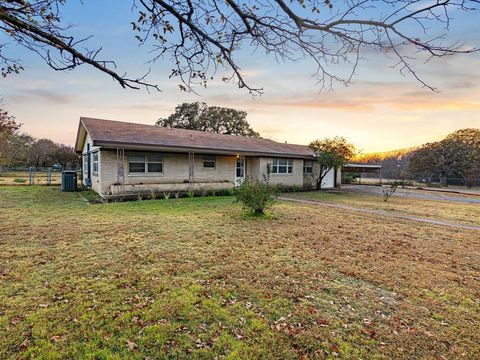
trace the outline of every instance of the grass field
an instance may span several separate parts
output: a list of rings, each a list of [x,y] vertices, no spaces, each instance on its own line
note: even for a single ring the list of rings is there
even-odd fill
[[[113,358],[193,358],[264,359],[325,358],[480,358],[480,232],[382,218],[319,206],[280,202],[272,210],[269,219],[248,219],[230,197],[157,200],[88,205],[75,193],[61,193],[57,187],[0,187],[0,358]]]
[[[6,172],[2,171],[0,174],[0,186],[5,185],[29,185],[29,176],[30,176],[28,171],[10,171]],[[34,185],[47,185],[48,181],[48,174],[46,170],[41,172],[35,172],[33,180]],[[59,185],[61,182],[61,172],[51,172],[51,185]]]
[[[314,191],[308,192],[290,193],[285,195],[291,197],[308,200],[314,200],[331,202],[353,206],[368,209],[392,211],[392,213],[403,214],[462,223],[472,225],[480,225],[480,204],[458,203],[447,201],[408,198],[399,196],[395,193],[386,203],[383,199],[381,195],[368,194],[350,191]],[[463,196],[455,193],[450,196],[461,197]],[[413,192],[420,190],[410,190]]]

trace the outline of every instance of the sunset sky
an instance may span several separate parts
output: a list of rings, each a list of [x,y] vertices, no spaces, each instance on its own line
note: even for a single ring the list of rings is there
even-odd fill
[[[420,63],[416,68],[427,82],[441,91],[436,93],[424,88],[409,76],[404,77],[395,69],[389,68],[396,62],[383,55],[374,53],[364,54],[353,83],[347,87],[337,83],[332,91],[321,91],[312,77],[315,67],[309,62],[277,63],[260,51],[255,53],[244,51],[241,55],[242,71],[253,86],[264,87],[264,96],[254,98],[235,84],[225,84],[217,80],[211,81],[206,89],[197,88],[199,95],[178,91],[178,79],[168,79],[170,66],[167,61],[148,65],[148,48],[139,48],[133,38],[130,22],[133,16],[129,6],[119,5],[118,1],[102,1],[102,5],[88,0],[82,5],[72,2],[66,9],[65,17],[71,24],[79,24],[71,32],[77,36],[95,35],[88,43],[90,47],[103,46],[103,59],[115,59],[119,73],[127,72],[133,76],[141,75],[151,66],[150,80],[159,84],[163,92],[150,94],[145,91],[125,90],[107,76],[85,65],[72,71],[62,73],[51,70],[39,57],[23,49],[10,46],[8,53],[24,60],[25,72],[1,79],[0,95],[6,108],[23,124],[22,130],[36,137],[45,137],[70,145],[74,143],[79,117],[84,116],[152,124],[159,118],[170,114],[179,102],[202,101],[212,105],[231,107],[247,111],[249,122],[262,136],[284,142],[306,144],[317,138],[339,135],[347,138],[365,152],[384,151],[413,146],[441,138],[448,133],[460,128],[480,126],[480,54],[442,58],[424,65]],[[460,13],[452,24],[452,38],[466,41],[467,45],[473,45],[480,29],[478,14],[467,16]],[[105,16],[107,5],[113,8],[109,16]]]

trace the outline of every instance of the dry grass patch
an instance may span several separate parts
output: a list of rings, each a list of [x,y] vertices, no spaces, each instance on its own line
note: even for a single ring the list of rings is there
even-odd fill
[[[286,203],[277,204],[268,220],[245,218],[232,198],[201,198],[86,205],[78,196],[43,187],[0,187],[0,358],[34,357],[75,358],[193,358],[325,358],[333,356],[348,358],[474,358],[479,356],[480,240],[477,232],[451,230],[408,222],[400,222],[318,207]]]
[[[308,200],[314,200],[331,202],[353,206],[367,209],[391,211],[393,213],[416,216],[462,223],[472,225],[480,225],[480,204],[474,204],[446,201],[421,199],[410,197],[402,197],[395,193],[386,203],[383,199],[381,195],[375,195],[341,190],[339,191],[319,191],[285,194],[288,196]],[[463,197],[467,198],[469,197],[455,194],[455,197]]]

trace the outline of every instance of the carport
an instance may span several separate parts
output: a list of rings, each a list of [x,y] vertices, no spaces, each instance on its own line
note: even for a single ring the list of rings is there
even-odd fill
[[[342,168],[342,183],[344,183],[343,179],[344,179],[345,174],[358,174],[358,183],[361,184],[362,178],[362,174],[369,174],[365,177],[369,179],[374,179],[378,180],[378,184],[382,182],[382,164],[351,163],[346,163]]]

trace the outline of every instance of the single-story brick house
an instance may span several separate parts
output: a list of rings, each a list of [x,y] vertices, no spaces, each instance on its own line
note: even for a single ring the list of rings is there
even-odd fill
[[[227,135],[188,130],[82,117],[79,123],[75,147],[76,151],[83,155],[83,184],[91,188],[103,197],[111,197],[153,192],[174,191],[203,191],[229,189],[239,185],[247,177],[262,179],[267,175],[267,168],[270,168],[270,183],[307,188],[311,188],[315,185],[314,174],[319,172],[314,154],[307,146],[281,143],[266,139]],[[332,171],[324,177],[322,188],[331,188],[337,186],[340,181],[340,170]]]

